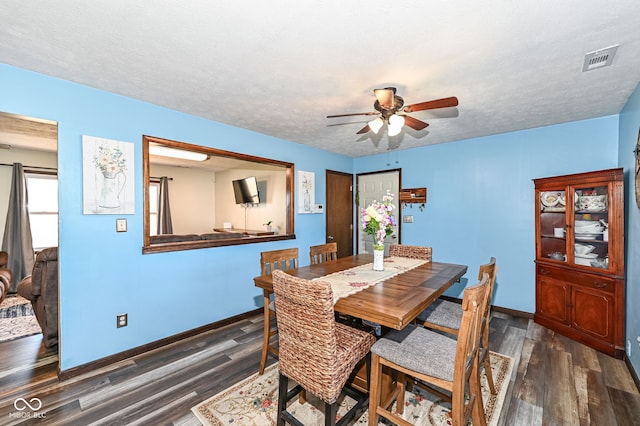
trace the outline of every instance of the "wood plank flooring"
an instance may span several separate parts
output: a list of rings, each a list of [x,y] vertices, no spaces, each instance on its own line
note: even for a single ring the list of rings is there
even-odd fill
[[[0,344],[0,425],[160,425],[193,426],[201,424],[189,409],[258,370],[262,333],[262,315],[251,318],[159,349],[62,382],[56,377],[57,359],[56,353],[42,349],[40,335]],[[515,358],[515,366],[499,425],[640,425],[640,395],[624,362],[604,355],[537,325],[530,320],[494,312],[491,322],[491,349]],[[42,407],[37,412],[42,418],[26,418],[29,408],[21,412],[13,405],[19,397],[29,401],[33,397],[42,400]]]

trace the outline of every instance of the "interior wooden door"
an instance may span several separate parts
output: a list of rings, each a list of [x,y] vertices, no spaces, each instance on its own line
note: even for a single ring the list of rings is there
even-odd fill
[[[326,173],[326,242],[336,242],[338,249],[338,258],[353,255],[353,175],[345,173],[327,170]]]

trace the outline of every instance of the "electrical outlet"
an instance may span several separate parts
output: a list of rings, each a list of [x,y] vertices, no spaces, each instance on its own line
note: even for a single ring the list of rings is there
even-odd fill
[[[128,325],[128,314],[126,313],[122,313],[124,314],[118,314],[117,317],[117,328],[119,328],[124,327]]]
[[[631,355],[631,341],[629,340],[627,340],[626,351],[627,357],[630,357]]]

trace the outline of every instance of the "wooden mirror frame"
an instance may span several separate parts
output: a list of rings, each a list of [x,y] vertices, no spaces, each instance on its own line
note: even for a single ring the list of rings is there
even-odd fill
[[[295,239],[294,224],[294,164],[276,160],[196,145],[188,143],[169,140],[151,136],[143,135],[143,180],[144,192],[143,245],[142,250],[143,254],[174,251],[223,246],[257,243],[269,241]],[[285,229],[279,235],[270,235],[247,238],[229,238],[214,240],[185,241],[166,243],[151,243],[150,230],[150,209],[149,202],[150,198],[149,189],[151,181],[149,159],[149,143],[154,143],[177,149],[203,153],[207,155],[281,167],[285,168],[286,194],[285,200],[286,208]]]

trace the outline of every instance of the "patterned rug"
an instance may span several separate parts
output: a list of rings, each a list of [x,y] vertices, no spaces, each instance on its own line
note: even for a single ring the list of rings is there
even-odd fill
[[[41,333],[41,329],[35,317],[30,301],[19,296],[5,298],[0,305],[0,342],[12,340],[19,338]]]
[[[276,418],[278,391],[278,370],[277,363],[266,369],[262,377],[255,374],[191,409],[203,425],[249,425],[253,426],[266,425],[276,425]],[[415,386],[413,392],[406,392],[403,418],[416,425],[451,425],[450,404],[439,399]],[[498,392],[495,396],[490,394],[484,373],[481,378],[487,425],[495,426],[498,421],[510,379],[513,367],[513,359],[507,356],[491,352],[491,362],[493,375]],[[308,394],[306,403],[301,405],[295,397],[291,402],[288,409],[306,425],[324,425],[323,404]],[[354,402],[346,396],[341,403],[338,414],[346,412]],[[352,421],[352,425],[367,425],[367,411],[359,419]]]

